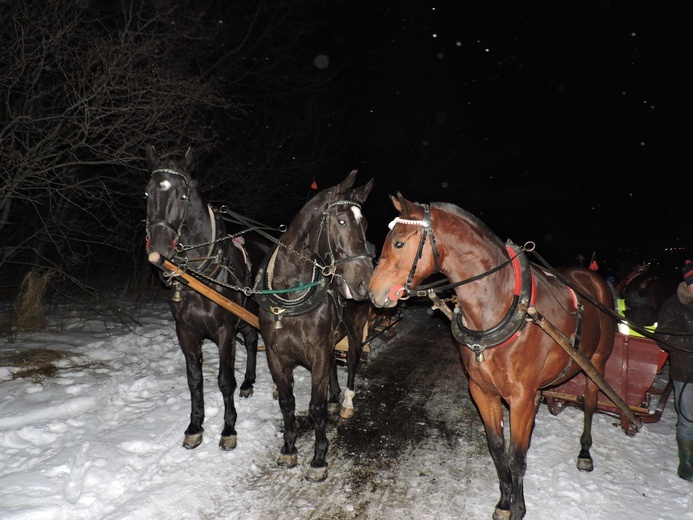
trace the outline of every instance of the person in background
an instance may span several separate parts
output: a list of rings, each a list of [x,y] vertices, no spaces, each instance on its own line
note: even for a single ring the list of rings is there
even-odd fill
[[[693,263],[689,259],[682,269],[684,281],[679,284],[677,292],[663,303],[657,314],[656,336],[658,345],[669,353],[670,375],[673,384],[675,408],[677,412],[676,435],[679,459],[678,476],[693,483]]]

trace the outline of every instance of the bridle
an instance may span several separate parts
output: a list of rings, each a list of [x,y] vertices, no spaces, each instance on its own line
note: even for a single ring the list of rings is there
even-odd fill
[[[361,205],[357,202],[348,200],[339,200],[326,204],[322,214],[318,231],[318,237],[316,243],[318,249],[320,242],[324,230],[326,239],[328,251],[322,256],[316,249],[315,253],[320,258],[327,264],[323,268],[323,276],[329,276],[333,274],[336,266],[348,262],[363,259],[373,260],[373,255],[368,251],[354,255],[338,259],[335,258],[332,242],[330,239],[329,228],[331,210],[339,206],[350,206],[362,209]]]
[[[170,168],[159,168],[152,171],[151,178],[158,173],[165,173],[180,177],[184,180],[185,191],[181,198],[185,201],[184,212],[179,225],[177,229],[167,221],[162,219],[151,221],[147,217],[147,241],[149,241],[151,234],[151,229],[156,226],[161,226],[170,230],[175,234],[175,238],[173,241],[175,249],[179,241],[191,202],[190,195],[190,187],[188,178],[183,172]]]
[[[425,204],[421,204],[424,211],[423,216],[421,220],[416,220],[404,219],[397,217],[390,222],[388,226],[391,231],[397,223],[407,224],[421,226],[422,231],[417,251],[411,268],[406,280],[404,287],[398,289],[398,293],[397,297],[400,299],[406,299],[411,291],[410,287],[417,268],[419,259],[421,259],[424,246],[427,238],[430,241],[433,254],[435,270],[432,274],[439,272],[439,255],[433,230],[431,221],[430,206]]]

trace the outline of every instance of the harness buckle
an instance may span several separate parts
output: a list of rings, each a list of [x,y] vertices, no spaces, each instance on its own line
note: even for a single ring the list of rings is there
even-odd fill
[[[485,361],[485,357],[484,352],[485,348],[478,344],[474,344],[476,345],[469,345],[469,347],[475,354],[475,359],[477,362],[481,362]]]
[[[286,309],[284,308],[274,306],[270,306],[270,310],[275,317],[274,327],[275,329],[279,329],[283,328],[282,324],[281,323],[282,314],[284,313]]]

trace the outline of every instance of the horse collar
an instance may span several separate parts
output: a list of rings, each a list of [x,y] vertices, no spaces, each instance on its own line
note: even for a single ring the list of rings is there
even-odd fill
[[[275,316],[275,328],[281,328],[280,320],[284,317],[300,316],[316,308],[323,300],[330,287],[326,277],[322,275],[322,270],[313,265],[312,283],[306,284],[310,286],[297,298],[285,298],[279,295],[285,290],[272,290],[272,282],[275,262],[281,243],[277,243],[273,249],[268,253],[259,268],[255,284],[255,289],[261,289],[253,294],[259,306]],[[291,290],[298,293],[297,289]]]
[[[477,361],[483,361],[485,348],[499,346],[516,336],[523,328],[527,321],[525,308],[529,305],[533,295],[532,289],[534,281],[529,263],[524,250],[510,241],[505,246],[512,259],[512,263],[515,273],[516,287],[509,310],[500,322],[489,329],[480,331],[470,329],[464,326],[462,314],[459,306],[455,307],[454,313],[455,317],[452,321],[452,332],[455,339],[475,352]]]

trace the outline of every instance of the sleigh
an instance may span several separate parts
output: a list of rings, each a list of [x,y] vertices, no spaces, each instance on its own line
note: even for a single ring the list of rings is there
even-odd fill
[[[616,332],[613,351],[607,362],[604,377],[606,381],[624,400],[637,417],[644,423],[658,422],[672,390],[672,382],[662,376],[662,370],[667,359],[667,353],[659,348],[655,340]],[[542,392],[545,401],[551,413],[556,416],[568,406],[581,407],[586,381],[584,373],[579,373],[567,382]],[[600,391],[598,401],[598,412],[619,418],[621,426],[627,435],[632,436],[637,432],[637,428],[610,399]]]

